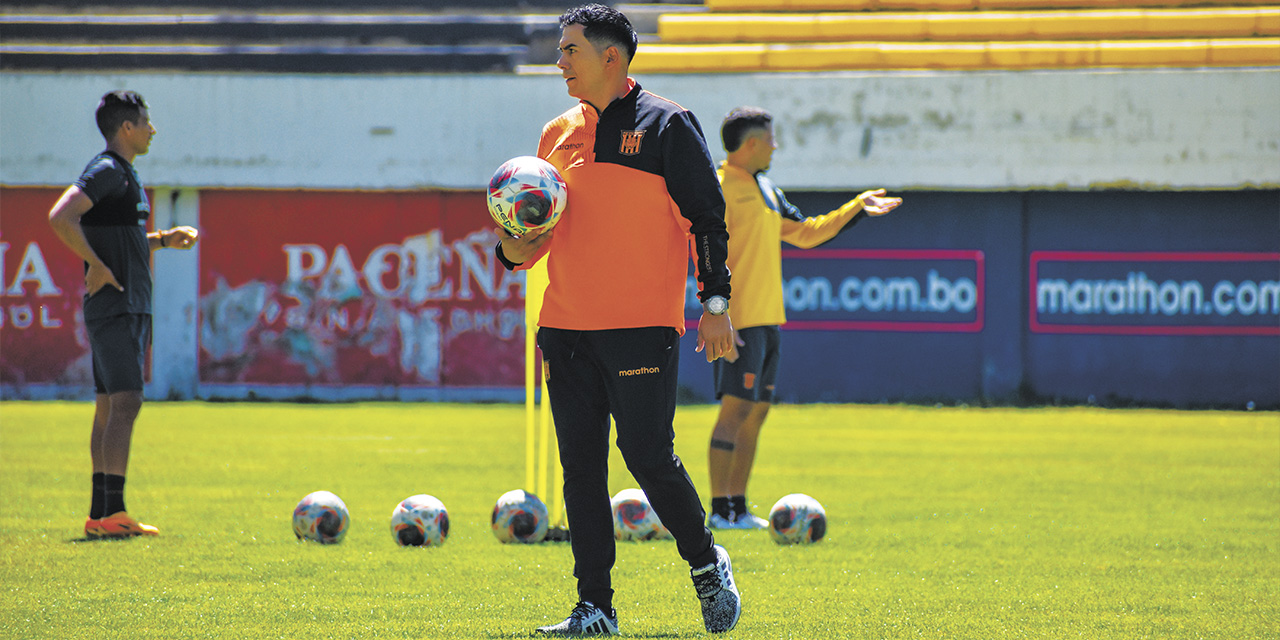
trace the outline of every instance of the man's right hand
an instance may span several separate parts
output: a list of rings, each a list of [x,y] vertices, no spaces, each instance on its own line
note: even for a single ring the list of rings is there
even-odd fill
[[[552,230],[535,229],[517,238],[509,234],[505,229],[499,228],[499,233],[501,237],[502,253],[505,258],[515,264],[522,264],[533,258],[544,244],[552,238]]]
[[[103,262],[97,262],[90,265],[86,274],[86,284],[89,295],[92,296],[105,286],[112,286],[123,293],[124,288],[120,285],[109,268]]]

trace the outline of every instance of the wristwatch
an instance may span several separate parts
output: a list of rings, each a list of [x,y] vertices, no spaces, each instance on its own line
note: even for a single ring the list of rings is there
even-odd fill
[[[728,300],[722,296],[716,295],[706,299],[705,304],[706,311],[712,315],[718,316],[723,315],[728,311]]]

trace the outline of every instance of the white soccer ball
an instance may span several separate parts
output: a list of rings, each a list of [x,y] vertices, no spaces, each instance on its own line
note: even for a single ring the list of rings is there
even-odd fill
[[[534,156],[520,156],[503,163],[494,173],[489,183],[487,197],[488,208],[495,222],[514,235],[521,236],[533,229],[550,229],[557,223],[567,204],[567,190],[564,180],[554,166],[542,159]]]
[[[339,543],[346,534],[349,523],[349,512],[344,502],[336,495],[328,491],[316,491],[303,497],[293,512],[293,529],[297,538],[315,541],[324,544]]]
[[[806,544],[820,541],[825,536],[827,523],[825,511],[821,504],[808,495],[796,493],[785,496],[777,501],[771,510],[769,520],[771,537],[779,544]]]
[[[633,540],[640,541],[672,538],[672,536],[662,523],[652,508],[646,495],[639,488],[623,489],[611,499],[615,534],[615,538],[620,541]]]
[[[491,526],[493,534],[503,543],[539,543],[545,538],[548,530],[549,517],[547,508],[536,495],[518,489],[507,492],[498,498],[491,516]]]
[[[437,546],[442,545],[449,533],[450,526],[448,514],[444,504],[435,497],[424,494],[407,497],[395,507],[391,515],[390,524],[393,539],[401,546]]]

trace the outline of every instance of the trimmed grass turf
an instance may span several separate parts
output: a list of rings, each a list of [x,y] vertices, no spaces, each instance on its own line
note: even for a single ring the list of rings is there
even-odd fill
[[[716,538],[731,551],[746,613],[730,638],[1275,638],[1280,625],[1280,414],[1076,409],[973,409],[814,405],[775,407],[764,432],[750,494],[761,516],[784,493],[806,492],[824,503],[830,520],[827,540],[809,547],[779,547],[763,532],[719,532]],[[535,626],[562,619],[575,601],[569,545],[501,546],[488,530],[488,515],[498,495],[524,482],[523,406],[503,405],[383,404],[332,405],[150,403],[136,429],[127,496],[131,513],[162,528],[161,538],[91,543],[79,539],[88,504],[90,403],[3,403],[0,411],[0,638],[97,638],[114,629],[132,638],[525,638]],[[614,581],[622,631],[630,637],[702,637],[700,616],[686,568],[671,542],[621,543]],[[440,549],[400,549],[393,543],[387,518],[397,501],[416,492],[437,495],[450,509],[453,531]],[[290,530],[291,509],[304,494],[320,488],[337,492],[351,509],[352,527],[341,545],[298,543]],[[681,407],[677,419],[677,450],[706,499],[706,447],[715,407]],[[610,490],[635,486],[615,449]]]

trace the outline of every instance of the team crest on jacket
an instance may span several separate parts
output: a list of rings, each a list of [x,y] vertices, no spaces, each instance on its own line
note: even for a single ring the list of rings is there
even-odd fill
[[[620,155],[631,156],[637,155],[640,151],[642,140],[646,132],[645,130],[637,130],[633,131],[621,131],[621,142],[619,151]]]

